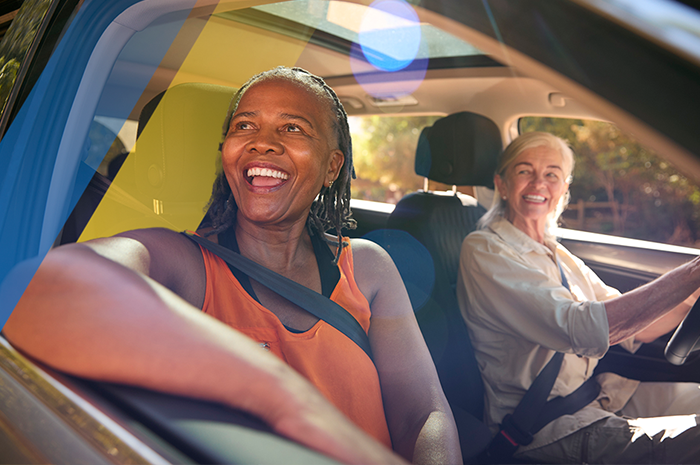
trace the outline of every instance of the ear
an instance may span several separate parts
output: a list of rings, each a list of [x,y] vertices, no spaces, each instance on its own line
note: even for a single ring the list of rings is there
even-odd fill
[[[324,182],[324,186],[329,187],[331,183],[335,181],[338,177],[341,169],[345,160],[344,154],[340,150],[336,149],[331,152],[329,166]]]
[[[494,183],[497,189],[500,196],[502,197],[506,193],[507,189],[504,181],[499,174],[495,174],[497,175],[494,175]]]

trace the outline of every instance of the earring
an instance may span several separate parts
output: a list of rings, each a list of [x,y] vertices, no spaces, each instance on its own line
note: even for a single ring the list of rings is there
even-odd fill
[[[505,195],[501,198],[504,200],[507,200],[507,197]]]
[[[332,186],[334,181],[329,181],[328,188],[330,189]]]

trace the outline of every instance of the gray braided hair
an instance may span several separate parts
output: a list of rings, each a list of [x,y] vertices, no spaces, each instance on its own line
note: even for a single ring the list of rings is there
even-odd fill
[[[254,76],[241,87],[234,97],[224,124],[224,138],[228,131],[231,120],[243,95],[252,85],[268,80],[278,79],[290,81],[317,95],[321,100],[327,103],[333,115],[331,126],[335,134],[339,150],[344,154],[344,162],[337,179],[330,187],[323,187],[310,209],[307,225],[310,234],[320,234],[323,239],[328,242],[324,233],[334,228],[337,236],[337,251],[335,262],[337,263],[343,247],[348,245],[341,240],[341,232],[343,228],[353,229],[357,226],[355,220],[351,218],[350,201],[350,189],[351,179],[355,177],[352,156],[352,145],[347,114],[336,94],[322,79],[301,68],[278,67]],[[207,235],[220,233],[235,225],[237,206],[224,172],[221,170],[214,183],[206,217],[202,224],[213,228]]]

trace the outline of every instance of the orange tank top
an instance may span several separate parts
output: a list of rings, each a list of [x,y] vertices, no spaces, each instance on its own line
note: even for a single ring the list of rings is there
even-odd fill
[[[359,347],[346,336],[321,319],[308,331],[297,333],[289,331],[276,316],[247,293],[221,258],[202,248],[206,272],[206,290],[203,311],[245,334],[279,357],[304,376],[313,384],[343,413],[369,434],[391,449],[391,442],[384,411],[378,374],[375,365]],[[347,246],[342,251],[338,265],[341,277],[329,298],[350,312],[367,333],[369,328],[371,312],[368,302],[355,283],[351,247]]]

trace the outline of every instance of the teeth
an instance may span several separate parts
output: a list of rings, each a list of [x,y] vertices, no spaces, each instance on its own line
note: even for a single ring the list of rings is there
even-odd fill
[[[539,202],[543,202],[546,200],[545,197],[538,195],[524,195],[523,198],[525,198],[527,200],[535,201]]]
[[[288,179],[288,174],[279,171],[266,168],[256,167],[254,168],[250,168],[247,172],[247,176],[250,177],[262,176],[263,177],[271,177],[284,180]]]

